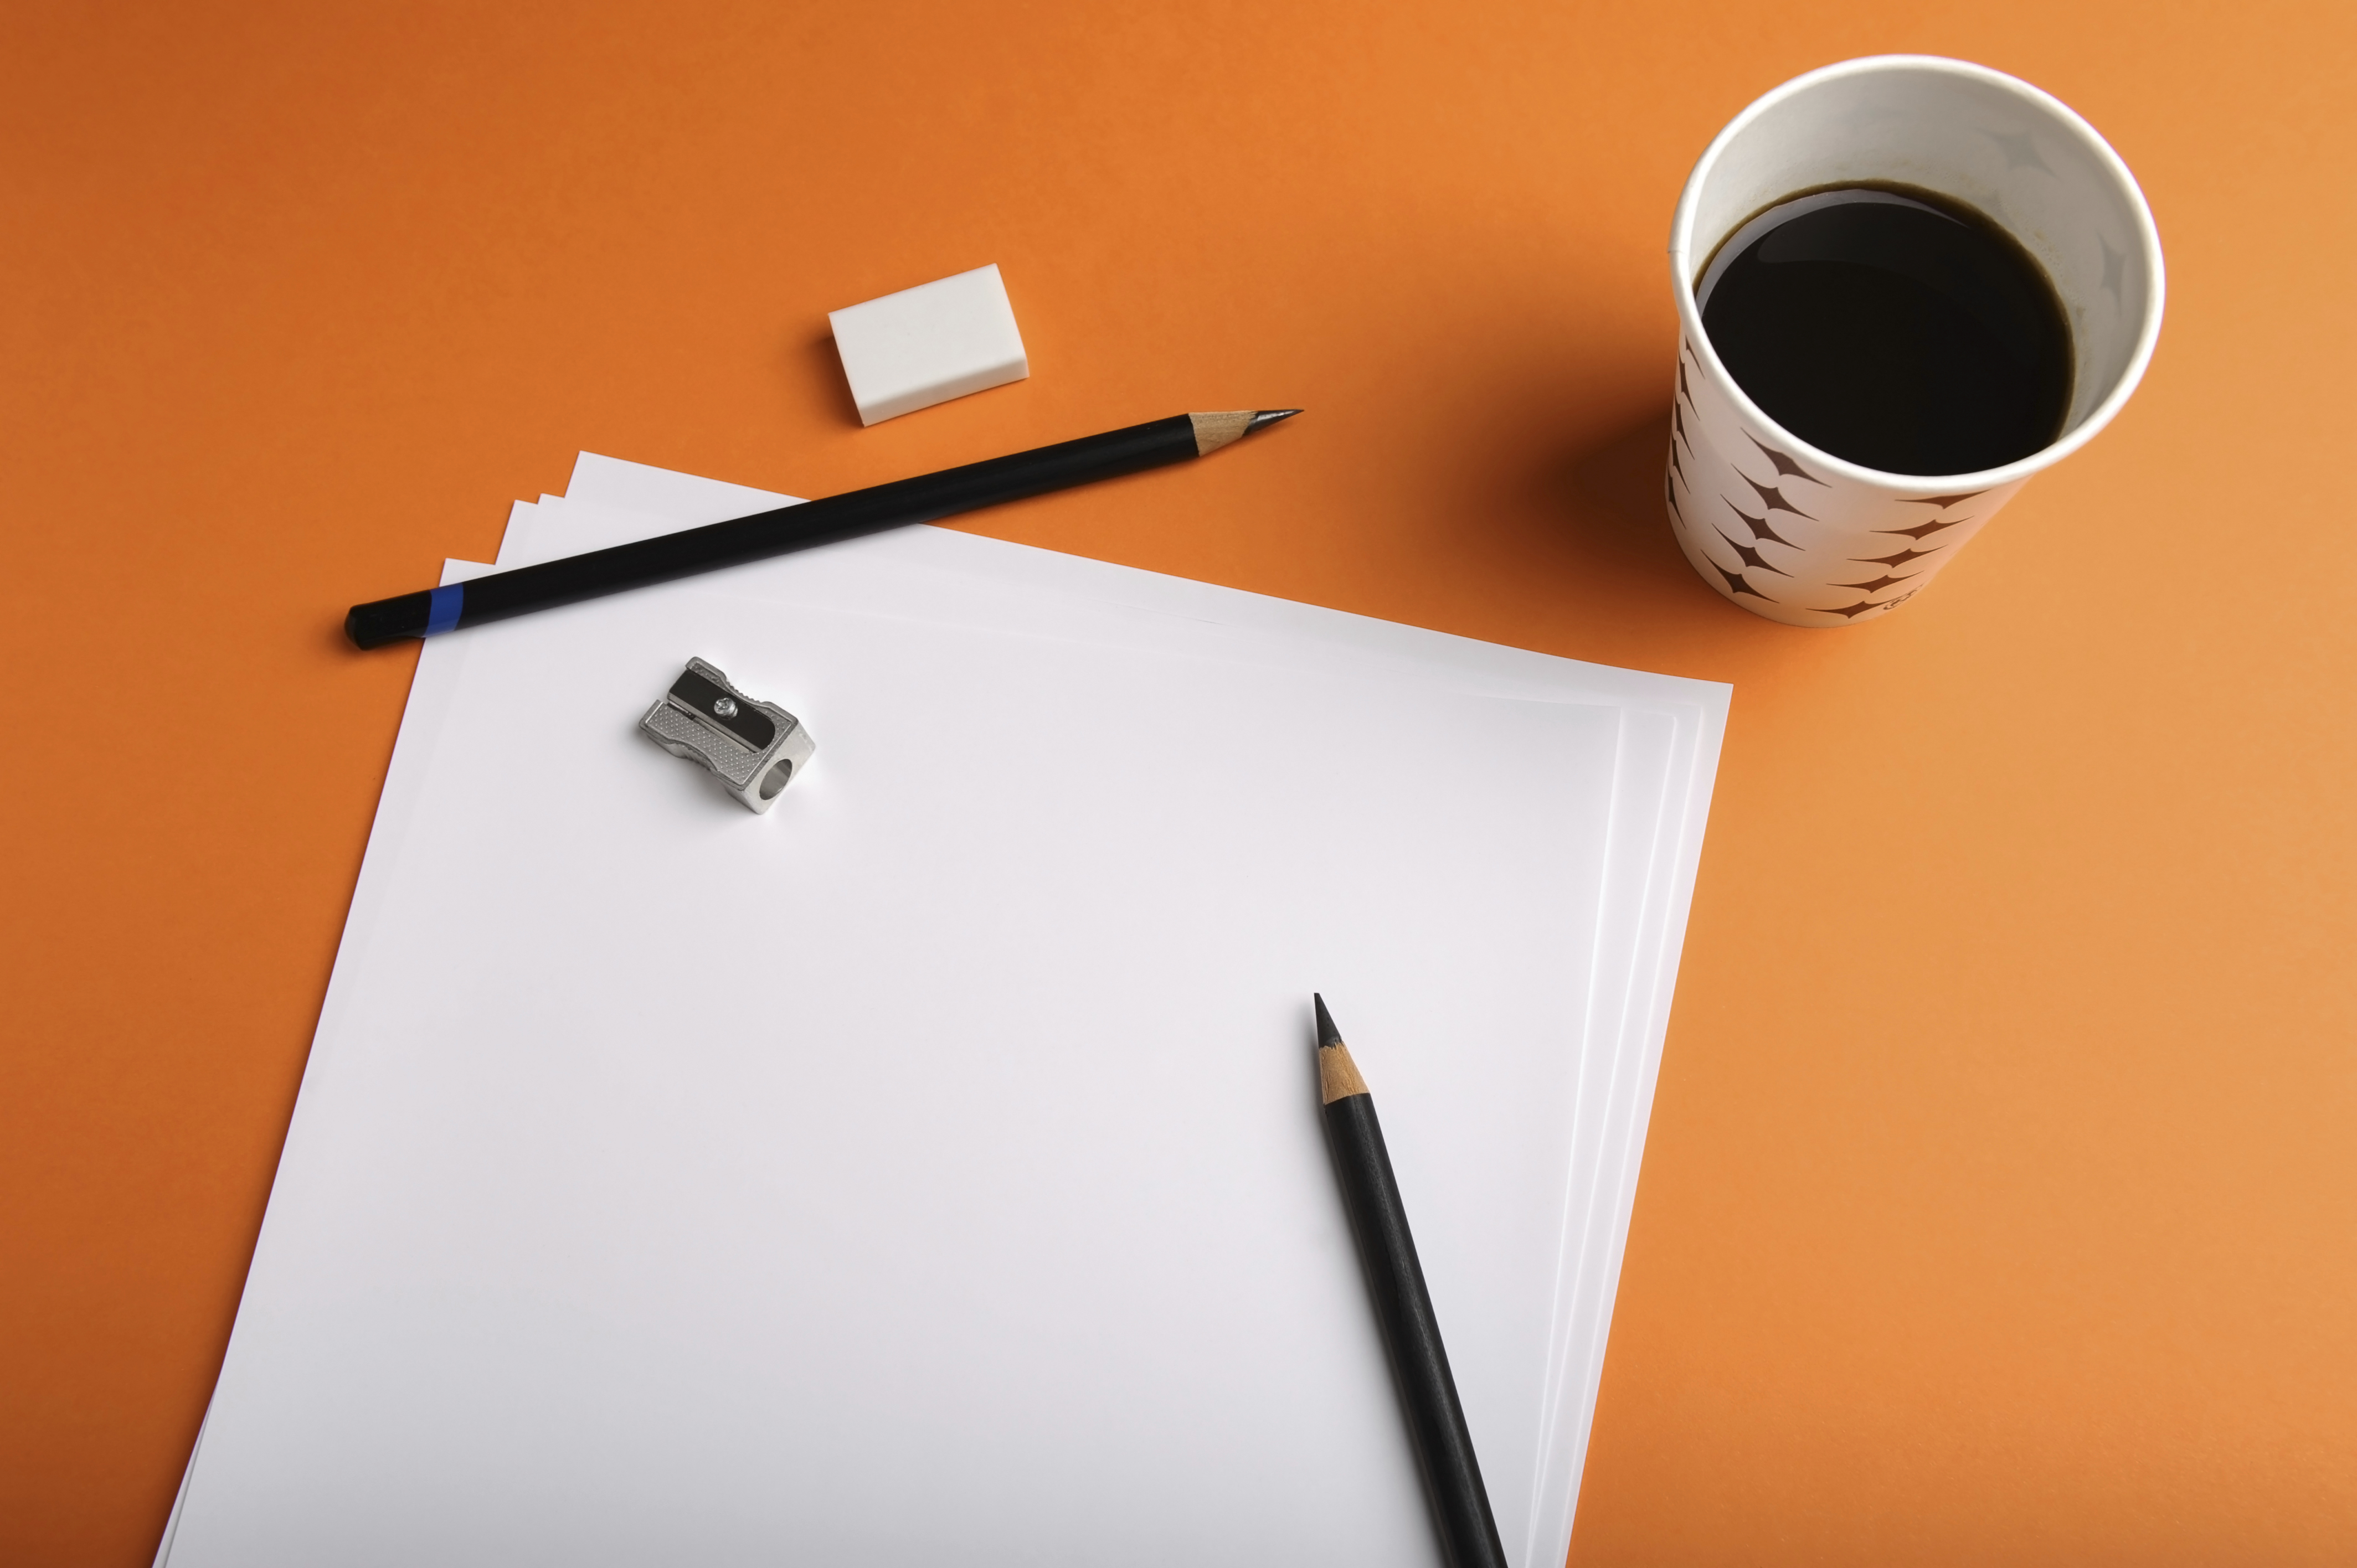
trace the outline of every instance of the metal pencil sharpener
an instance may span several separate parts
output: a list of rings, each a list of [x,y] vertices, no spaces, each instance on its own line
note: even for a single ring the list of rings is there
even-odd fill
[[[735,688],[721,671],[699,659],[691,659],[682,675],[640,721],[640,732],[675,756],[698,763],[712,773],[736,800],[756,813],[768,812],[778,796],[814,754],[814,744],[798,719],[780,706],[755,699]]]

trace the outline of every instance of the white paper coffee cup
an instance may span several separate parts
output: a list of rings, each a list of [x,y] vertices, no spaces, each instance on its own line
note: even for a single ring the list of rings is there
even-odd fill
[[[1752,102],[1718,134],[1693,169],[1676,209],[1669,252],[1681,331],[1666,494],[1674,535],[1696,571],[1723,596],[1754,613],[1794,626],[1832,628],[1874,618],[1910,600],[2030,477],[2076,450],[2107,424],[2134,391],[2153,352],[2163,310],[2163,260],[2150,211],[2126,165],[2086,122],[2048,93],[1987,68],[1933,56],[1882,56],[1841,62],[1793,79]],[[1965,202],[2002,226],[2037,259],[2062,300],[2072,338],[2073,382],[2061,435],[2041,450],[1999,467],[1941,477],[1881,472],[1826,453],[1777,424],[1740,389],[1710,346],[1695,292],[1702,270],[1725,239],[1760,210],[1801,191],[1867,181],[1914,186]]]

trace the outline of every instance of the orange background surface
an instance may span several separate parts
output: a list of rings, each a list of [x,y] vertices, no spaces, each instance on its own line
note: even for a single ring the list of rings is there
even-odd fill
[[[0,518],[5,519],[5,1039],[0,1103],[0,1563],[145,1564],[218,1369],[415,655],[353,653],[336,633],[346,603],[431,584],[442,556],[490,557],[511,498],[562,489],[578,447],[809,495],[1192,408],[1301,403],[1306,417],[1220,461],[975,517],[981,532],[1561,654],[1733,682],[1736,693],[1571,1555],[1577,1565],[2357,1562],[2357,837],[2342,466],[2356,417],[2357,11],[2344,5],[1542,3],[846,4],[14,4],[0,17]],[[1923,596],[1885,622],[1810,632],[1751,618],[1707,591],[1674,550],[1657,499],[1674,335],[1663,253],[1676,190],[1715,129],[1772,84],[1834,59],[1904,48],[1979,59],[2057,92],[2109,136],[2147,188],[2170,263],[2170,313],[2146,386],[2111,431],[2032,487]],[[1033,360],[1031,381],[863,431],[825,338],[825,310],[991,261],[1003,265]]]

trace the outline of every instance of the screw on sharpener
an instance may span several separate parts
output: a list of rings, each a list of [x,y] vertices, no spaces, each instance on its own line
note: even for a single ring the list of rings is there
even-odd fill
[[[734,687],[720,670],[699,659],[690,659],[683,674],[640,721],[640,731],[672,754],[702,765],[743,805],[758,813],[766,811],[814,753],[814,744],[796,716],[776,704],[759,701]]]

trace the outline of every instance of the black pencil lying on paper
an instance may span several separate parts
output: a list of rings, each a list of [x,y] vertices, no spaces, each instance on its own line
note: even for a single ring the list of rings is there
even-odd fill
[[[1447,1561],[1451,1568],[1505,1568],[1505,1558],[1371,1094],[1320,996],[1314,996],[1320,1090],[1331,1153]]]
[[[346,635],[361,648],[374,648],[401,639],[424,637],[783,553],[793,549],[940,518],[1203,456],[1300,412],[1290,409],[1188,413],[772,510],[351,607],[345,620]]]

